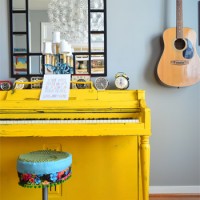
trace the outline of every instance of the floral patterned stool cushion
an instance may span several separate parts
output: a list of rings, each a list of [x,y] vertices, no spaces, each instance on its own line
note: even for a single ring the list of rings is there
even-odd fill
[[[71,172],[72,156],[70,153],[58,151],[46,150],[40,150],[38,151],[30,152],[26,154],[22,154],[18,157],[17,162],[17,169],[19,180],[19,185],[24,186],[22,187],[33,188],[31,187],[38,188],[42,188],[59,184],[65,181],[71,176]]]

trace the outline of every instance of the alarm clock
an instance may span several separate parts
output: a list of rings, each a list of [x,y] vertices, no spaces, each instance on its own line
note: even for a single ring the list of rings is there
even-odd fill
[[[14,82],[15,87],[13,88],[18,89],[24,89],[28,88],[28,84],[24,84],[24,82],[28,82],[28,79],[24,77],[22,77],[18,79]],[[17,84],[15,83],[18,82]]]
[[[115,86],[119,89],[123,90],[128,88],[129,86],[129,80],[128,76],[124,73],[122,72],[120,72],[116,74],[115,77]]]
[[[108,87],[109,83],[107,79],[103,77],[98,77],[97,79],[96,77],[95,83],[94,83],[97,90],[104,90]]]

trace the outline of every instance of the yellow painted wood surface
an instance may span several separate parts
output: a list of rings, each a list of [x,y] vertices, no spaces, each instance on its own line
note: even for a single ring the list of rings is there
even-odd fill
[[[71,119],[79,117],[84,118],[117,118],[139,118],[139,124],[129,124],[125,123],[113,124],[23,124],[14,124],[0,125],[0,199],[13,200],[21,200],[29,198],[29,200],[41,199],[41,189],[28,189],[18,186],[17,181],[16,162],[18,155],[31,151],[47,148],[52,149],[56,149],[70,152],[73,156],[73,174],[71,179],[58,188],[59,193],[49,193],[49,199],[56,200],[64,200],[68,199],[75,200],[148,200],[149,172],[149,151],[144,150],[147,145],[146,140],[151,134],[150,109],[146,106],[145,97],[145,92],[141,90],[119,91],[100,91],[92,90],[74,90],[70,91],[70,101],[39,101],[40,90],[16,90],[13,94],[11,91],[2,93],[0,91],[0,120],[4,119],[11,120],[24,119],[28,118],[43,119],[59,118],[60,119],[67,118]],[[145,140],[141,139],[145,136]],[[141,167],[145,164],[145,167]]]
[[[55,136],[84,136],[129,135],[151,135],[150,124],[150,109],[146,106],[145,99],[145,92],[141,90],[135,90],[119,91],[115,90],[109,91],[97,91],[93,89],[86,90],[70,90],[70,101],[39,101],[40,90],[22,90],[8,91],[6,95],[0,92],[1,99],[0,104],[0,120],[3,120],[43,119],[49,120],[50,119],[103,119],[101,118],[110,119],[115,118],[124,119],[128,118],[139,119],[139,124],[126,124],[122,123],[116,124],[44,124],[3,124],[5,125],[0,124],[0,136],[7,137],[44,136],[42,137]]]
[[[44,138],[36,137],[14,138],[0,138],[0,159],[1,163],[0,168],[0,199],[11,200],[24,200],[28,198],[30,200],[42,199],[41,194],[41,189],[29,189],[18,186],[18,182],[16,168],[16,162],[18,155],[31,151],[42,149],[45,147],[57,146],[61,145],[63,151],[67,151],[73,154],[72,177],[67,182],[62,185],[62,194],[59,198],[59,195],[53,198],[54,199],[67,200],[65,199],[78,200],[127,200],[138,199],[139,186],[138,183],[138,172],[139,168],[138,161],[138,141],[137,137],[127,136],[119,136],[115,137],[68,137],[62,138],[58,137]],[[48,199],[52,199],[50,194]]]
[[[141,139],[140,149],[141,161],[141,171],[142,181],[142,185],[143,191],[142,189],[143,194],[143,198],[144,200],[148,200],[149,198],[149,190],[150,174],[150,151],[149,136],[142,136]]]
[[[15,125],[17,124],[11,125],[0,125],[0,136],[3,137],[24,137],[33,136],[37,137],[40,136],[44,137],[67,136],[105,136],[130,135],[134,135],[139,136],[144,134],[144,124],[125,124],[121,123],[121,124],[71,124],[37,124],[33,125],[29,124]],[[150,134],[150,129],[147,129],[145,133]],[[134,130],[133,132],[133,128],[134,126]]]

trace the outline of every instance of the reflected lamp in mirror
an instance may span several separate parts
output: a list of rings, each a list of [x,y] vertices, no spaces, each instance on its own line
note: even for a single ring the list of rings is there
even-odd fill
[[[68,42],[64,40],[60,40],[60,32],[53,32],[52,42],[49,41],[45,42],[44,41],[43,49],[43,53],[45,56],[45,74],[72,74],[73,72],[73,65],[72,50],[71,46]]]

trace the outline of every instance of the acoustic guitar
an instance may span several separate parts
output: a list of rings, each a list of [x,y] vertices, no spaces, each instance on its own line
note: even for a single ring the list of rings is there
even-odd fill
[[[189,28],[183,28],[183,19],[182,4],[182,0],[176,0],[176,27],[167,29],[163,32],[164,49],[157,68],[157,73],[158,77],[162,83],[168,86],[175,87],[183,87],[192,85],[200,81],[200,59],[195,48],[196,44],[196,35],[195,31]]]

